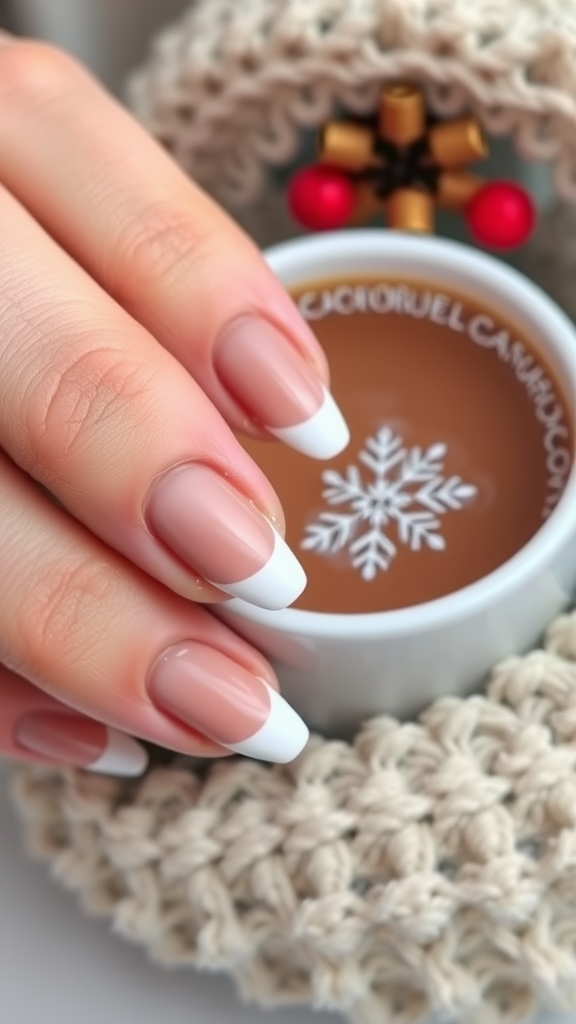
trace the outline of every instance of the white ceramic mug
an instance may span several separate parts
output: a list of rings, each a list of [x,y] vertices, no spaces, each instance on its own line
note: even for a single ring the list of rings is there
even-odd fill
[[[361,614],[334,614],[291,609],[271,613],[233,599],[218,612],[230,625],[268,655],[276,667],[285,695],[311,727],[332,735],[348,735],[367,717],[384,712],[406,718],[440,695],[466,693],[478,687],[490,667],[505,656],[525,651],[538,640],[548,621],[570,603],[576,580],[576,470],[573,463],[563,494],[551,515],[525,546],[495,571],[462,589],[427,603],[390,611]],[[419,279],[485,301],[486,306],[525,333],[559,383],[572,425],[576,418],[576,329],[560,309],[538,288],[514,270],[490,256],[454,242],[385,231],[350,231],[309,237],[275,247],[266,254],[271,267],[288,288],[327,278],[389,277]]]

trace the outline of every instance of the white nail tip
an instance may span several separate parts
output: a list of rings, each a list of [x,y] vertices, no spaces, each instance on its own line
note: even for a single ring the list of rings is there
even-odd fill
[[[307,579],[303,569],[296,557],[278,532],[272,528],[274,536],[274,547],[268,562],[259,570],[251,576],[242,581],[231,584],[214,583],[217,587],[232,596],[262,608],[270,610],[280,610],[293,603],[306,587]]]
[[[238,744],[228,744],[229,748],[235,752],[251,758],[283,764],[294,760],[306,746],[309,738],[309,730],[301,718],[279,693],[262,680],[270,695],[270,710],[269,717],[261,728],[250,737]]]
[[[144,772],[148,764],[148,756],[143,746],[133,738],[112,728],[108,728],[108,742],[105,749],[98,759],[87,766],[87,770],[91,772],[120,776],[139,776]]]
[[[311,457],[319,459],[329,459],[334,457],[346,448],[350,440],[350,433],[345,420],[339,408],[328,390],[323,386],[324,400],[321,406],[315,414],[307,420],[294,426],[285,428],[267,428],[275,437],[297,450]]]

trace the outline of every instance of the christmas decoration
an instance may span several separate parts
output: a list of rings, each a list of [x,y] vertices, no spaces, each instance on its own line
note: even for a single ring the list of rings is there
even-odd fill
[[[509,249],[521,245],[530,235],[535,223],[535,211],[533,202],[527,192],[515,183],[503,181],[494,181],[479,189],[468,203],[465,212],[468,228],[474,240],[480,244],[493,249]]]
[[[433,232],[435,207],[463,213],[475,241],[490,248],[505,249],[521,245],[528,237],[535,221],[533,202],[528,193],[519,186],[508,182],[487,183],[468,166],[485,158],[488,152],[485,136],[476,117],[466,117],[444,122],[435,121],[427,116],[422,90],[410,84],[394,84],[383,89],[376,117],[370,120],[337,119],[329,121],[321,132],[318,165],[301,169],[293,178],[288,191],[288,202],[293,217],[309,230],[320,231],[362,224],[378,215],[384,215],[389,228],[424,233]]]

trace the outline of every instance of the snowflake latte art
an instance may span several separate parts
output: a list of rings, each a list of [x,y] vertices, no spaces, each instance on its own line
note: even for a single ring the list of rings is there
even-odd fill
[[[334,280],[309,284],[292,294],[324,347],[331,367],[333,392],[351,427],[352,439],[348,450],[328,464],[317,463],[280,445],[243,442],[276,488],[286,512],[288,541],[299,554],[310,581],[296,607],[335,613],[362,613],[400,608],[432,600],[470,584],[503,564],[532,537],[557,503],[570,472],[573,455],[572,429],[559,385],[531,342],[498,314],[474,300],[419,281]]]

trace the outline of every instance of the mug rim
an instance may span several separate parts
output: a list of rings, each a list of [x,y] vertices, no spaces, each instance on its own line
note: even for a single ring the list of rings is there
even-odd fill
[[[414,256],[417,263],[427,252],[435,258],[432,272],[444,280],[451,261],[457,260],[456,274],[477,275],[494,293],[494,305],[498,307],[498,295],[505,290],[513,295],[515,310],[522,308],[522,319],[528,314],[536,327],[532,342],[538,342],[538,323],[546,325],[546,345],[570,372],[569,380],[561,380],[561,392],[571,419],[573,449],[576,443],[576,326],[543,290],[515,269],[497,258],[459,242],[434,236],[417,236],[384,229],[355,229],[307,236],[278,244],[266,250],[264,257],[275,274],[288,286],[298,284],[298,277],[285,271],[285,262],[319,260],[318,278],[342,272],[329,267],[347,255],[360,261],[394,253],[404,258]],[[336,630],[342,639],[395,635],[431,629],[481,612],[496,599],[501,600],[549,564],[574,534],[576,511],[576,454],[573,450],[571,471],[560,499],[548,518],[525,544],[500,566],[474,582],[433,600],[396,609],[358,613],[324,612],[292,608],[269,612],[235,598],[223,606],[243,619],[273,628],[281,633],[315,637],[330,636]],[[312,274],[306,270],[300,279],[303,284]],[[352,271],[362,274],[362,265]],[[494,284],[490,278],[495,273],[498,279]]]

